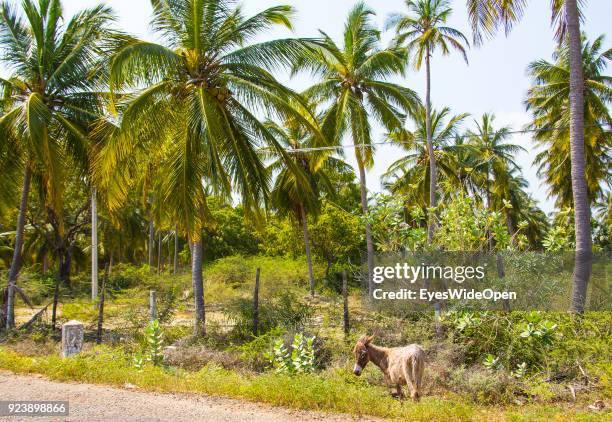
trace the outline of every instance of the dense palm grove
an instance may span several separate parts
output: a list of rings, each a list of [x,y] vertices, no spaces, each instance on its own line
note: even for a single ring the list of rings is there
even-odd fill
[[[294,11],[288,6],[273,7],[248,18],[232,0],[151,0],[154,12],[151,24],[161,44],[139,40],[116,29],[112,10],[102,6],[64,17],[60,0],[25,0],[18,6],[6,1],[0,4],[0,48],[3,65],[11,74],[0,81],[0,267],[3,271],[5,325],[12,327],[14,296],[20,297],[19,272],[23,266],[36,266],[43,272],[57,272],[55,291],[70,286],[71,273],[88,270],[92,248],[99,251],[99,263],[107,267],[119,262],[146,263],[161,273],[191,264],[197,333],[205,333],[203,262],[232,254],[305,255],[309,265],[310,292],[316,294],[312,260],[325,262],[328,275],[363,261],[370,284],[374,253],[432,248],[451,250],[570,250],[590,254],[592,248],[608,250],[611,222],[610,169],[612,79],[604,73],[612,55],[603,36],[591,41],[582,36],[582,73],[576,65],[577,1],[552,2],[559,44],[551,59],[535,60],[527,70],[533,81],[524,103],[533,120],[528,128],[534,142],[542,147],[534,162],[560,212],[547,217],[529,193],[516,156],[525,147],[512,143],[514,128],[501,126],[492,114],[475,116],[431,102],[430,56],[457,52],[469,60],[469,38],[445,23],[452,10],[447,0],[406,0],[406,11],[389,17],[387,27],[396,36],[389,46],[382,45],[373,10],[358,2],[346,18],[342,40],[334,40],[324,32],[307,39],[286,38],[252,42],[275,25],[291,28]],[[476,45],[504,26],[507,31],[520,17],[524,2],[467,1]],[[375,142],[395,143],[403,152],[384,174],[385,193],[375,195],[366,190],[366,174],[375,161]],[[426,69],[426,98],[416,95],[414,81],[395,83],[410,67]],[[308,74],[313,86],[299,93],[278,81],[279,74]],[[91,244],[91,208],[95,203],[98,243]],[[345,161],[342,145],[356,158],[356,172]],[[374,126],[384,128],[385,139],[374,139]],[[588,280],[588,272],[575,271],[575,280]],[[459,235],[460,227],[470,224],[473,231]]]

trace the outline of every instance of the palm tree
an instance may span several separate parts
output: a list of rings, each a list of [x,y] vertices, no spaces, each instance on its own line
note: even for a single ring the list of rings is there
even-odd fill
[[[0,120],[0,143],[11,142],[18,151],[23,172],[21,195],[13,256],[9,273],[9,291],[7,309],[7,328],[14,325],[14,290],[21,265],[21,256],[24,239],[24,226],[32,175],[35,170],[41,174],[48,208],[57,212],[61,210],[64,170],[68,156],[83,164],[87,159],[88,142],[86,138],[89,123],[100,115],[100,105],[95,91],[102,73],[102,53],[108,39],[112,41],[114,34],[108,29],[113,17],[110,9],[102,5],[81,11],[65,23],[62,17],[62,7],[60,0],[23,0],[20,11],[8,2],[0,2],[0,48],[4,53],[4,62],[13,75],[7,79],[0,79],[0,87],[3,91],[2,106],[4,114]]]
[[[439,111],[434,109],[430,111],[429,118],[425,107],[420,106],[415,117],[416,128],[413,132],[401,131],[389,134],[389,138],[400,145],[408,154],[391,164],[383,176],[386,185],[394,193],[400,193],[406,196],[407,200],[425,209],[429,206],[429,192],[432,168],[429,164],[429,144],[426,136],[429,127],[436,162],[440,172],[441,179],[456,187],[461,188],[462,182],[457,170],[462,168],[458,161],[462,153],[467,152],[468,146],[456,144],[459,127],[468,114],[451,115],[450,109],[445,107]]]
[[[395,14],[390,16],[387,25],[389,27],[395,27],[396,34],[395,41],[398,45],[405,46],[409,53],[415,55],[414,66],[417,71],[421,68],[424,60],[426,72],[426,92],[425,99],[426,121],[426,138],[429,151],[428,155],[430,166],[429,206],[432,210],[436,207],[437,173],[436,158],[432,136],[431,95],[431,56],[439,49],[443,55],[448,55],[451,49],[461,52],[467,64],[467,57],[465,49],[469,44],[465,36],[459,31],[445,25],[452,11],[449,0],[404,0],[410,14]],[[433,212],[431,210],[428,222],[428,245],[433,242],[435,227]]]
[[[590,211],[587,186],[584,129],[584,82],[581,49],[580,12],[577,0],[555,0],[551,2],[552,14],[552,21],[556,28],[556,38],[559,43],[567,36],[568,46],[570,88],[568,93],[570,105],[570,148],[572,192],[574,208],[574,219],[576,242],[576,264],[573,275],[574,292],[572,298],[571,312],[582,313],[586,299],[586,289],[590,275],[592,248],[592,242],[590,222]],[[483,35],[492,36],[503,26],[507,35],[514,23],[521,19],[528,0],[501,1],[497,0],[466,0],[475,43],[482,43]]]
[[[510,128],[506,126],[498,129],[494,128],[495,115],[491,113],[486,113],[481,117],[480,121],[476,120],[474,122],[476,129],[467,133],[468,141],[478,156],[478,161],[475,166],[475,171],[482,174],[483,188],[487,203],[487,207],[493,211],[494,207],[492,194],[494,185],[502,186],[502,190],[507,186],[512,171],[520,169],[514,159],[518,153],[526,150],[518,145],[506,142],[510,136]]]
[[[325,137],[339,143],[345,135],[350,135],[356,147],[355,154],[359,173],[362,213],[367,216],[368,209],[366,179],[366,170],[373,165],[373,155],[371,122],[376,121],[389,131],[400,130],[403,126],[405,117],[404,113],[411,113],[419,103],[418,95],[411,90],[387,81],[390,76],[403,74],[405,67],[405,56],[398,47],[379,49],[381,32],[372,24],[373,12],[360,2],[350,12],[344,27],[343,45],[340,46],[325,33],[321,32],[322,40],[318,42],[319,48],[307,57],[295,62],[294,71],[307,70],[320,80],[303,94],[315,104],[323,104],[326,108],[323,113],[321,126]],[[374,263],[374,247],[370,223],[366,223],[366,235],[368,278],[368,287],[371,294],[373,286],[372,275]]]
[[[256,150],[262,141],[286,157],[285,153],[270,132],[255,114],[258,109],[265,109],[280,118],[295,118],[309,127],[308,120],[291,107],[288,98],[294,98],[299,102],[298,96],[275,79],[268,70],[293,63],[308,50],[308,42],[296,39],[283,39],[251,44],[252,39],[275,25],[291,28],[292,7],[286,6],[271,7],[249,18],[244,17],[241,9],[228,0],[182,0],[170,1],[152,0],[153,11],[152,26],[165,45],[133,39],[117,52],[111,63],[110,82],[120,118],[119,127],[110,131],[116,133],[100,153],[97,166],[101,174],[108,174],[109,167],[118,162],[133,169],[137,162],[132,157],[133,153],[160,151],[160,171],[165,175],[159,186],[161,197],[156,199],[169,209],[180,230],[187,235],[192,250],[192,279],[196,312],[195,335],[205,334],[205,318],[202,270],[202,226],[208,216],[204,183],[211,193],[228,199],[234,189],[241,197],[248,210],[254,210],[265,201],[268,194],[269,175]],[[287,165],[293,167],[293,163],[287,158]]]
[[[495,205],[495,209],[502,211],[505,215],[507,228],[513,243],[516,235],[519,231],[526,236],[530,246],[537,248],[541,247],[541,242],[548,227],[548,220],[545,213],[537,206],[537,202],[525,191],[529,185],[527,181],[520,173],[519,168],[510,168],[506,176],[500,180],[502,183],[495,183],[492,188]]]
[[[533,118],[530,128],[538,130],[533,138],[544,148],[536,157],[535,162],[538,166],[538,172],[548,183],[550,196],[556,196],[556,206],[561,209],[573,206],[571,178],[570,137],[569,129],[570,115],[569,93],[570,87],[569,52],[566,41],[556,51],[553,63],[543,60],[532,62],[527,69],[534,83],[527,96],[526,103],[527,109],[531,111]],[[582,53],[583,57],[585,144],[587,195],[590,205],[594,204],[603,193],[603,185],[611,180],[610,155],[609,151],[612,144],[612,134],[607,129],[612,123],[609,107],[612,97],[612,78],[603,74],[608,61],[612,56],[612,49],[602,52],[604,37],[600,36],[591,43],[584,39]]]
[[[326,168],[330,165],[346,165],[339,160],[330,156],[331,150],[316,150],[304,152],[303,149],[313,147],[319,143],[313,143],[314,139],[302,125],[293,119],[282,126],[269,120],[266,125],[277,140],[279,144],[289,152],[298,173],[286,166],[284,157],[274,154],[276,159],[269,167],[270,171],[276,174],[275,183],[271,193],[271,202],[281,215],[291,213],[302,226],[304,242],[309,274],[310,294],[314,297],[315,285],[308,220],[309,215],[316,216],[320,211],[322,193],[329,197],[334,197],[334,190],[326,174]]]

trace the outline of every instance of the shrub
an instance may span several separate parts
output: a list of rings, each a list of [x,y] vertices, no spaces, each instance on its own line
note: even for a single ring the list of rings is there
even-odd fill
[[[246,367],[252,370],[261,371],[269,365],[269,360],[266,355],[269,351],[275,339],[282,335],[282,328],[277,327],[259,336],[253,336],[251,340],[241,345],[231,347],[230,350],[235,353]]]
[[[144,331],[144,344],[141,351],[135,354],[133,358],[135,367],[140,370],[144,369],[145,361],[155,366],[161,366],[163,362],[163,341],[164,334],[158,320],[152,320],[147,326]]]
[[[489,404],[510,402],[513,396],[513,392],[516,386],[511,377],[505,371],[492,371],[480,368],[476,366],[468,368],[462,366],[452,371],[447,380],[442,381],[448,389],[461,395],[466,396],[475,402]]]
[[[306,337],[301,333],[296,333],[290,347],[285,347],[285,340],[281,337],[274,341],[272,350],[268,355],[271,366],[275,369],[277,373],[283,373],[292,374],[313,372],[315,368],[315,358],[314,345],[315,337]]]
[[[269,301],[260,303],[259,312],[259,333],[265,333],[277,327],[283,328],[287,330],[303,330],[308,323],[313,314],[313,309],[300,301],[296,295],[289,291],[280,294]],[[234,327],[232,332],[234,337],[239,338],[249,338],[251,334],[253,325],[253,307],[251,299],[237,299],[227,308],[226,313]]]

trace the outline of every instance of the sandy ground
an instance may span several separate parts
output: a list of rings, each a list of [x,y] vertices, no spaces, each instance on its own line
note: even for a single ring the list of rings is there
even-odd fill
[[[84,384],[57,382],[34,376],[22,376],[3,371],[0,374],[0,400],[41,400],[46,401],[59,400],[69,400],[70,415],[61,417],[0,417],[0,421],[37,421],[169,421],[244,422],[336,421],[371,420],[347,415],[300,411],[223,398],[200,395],[176,394],[165,394],[140,391],[132,386],[121,388]]]

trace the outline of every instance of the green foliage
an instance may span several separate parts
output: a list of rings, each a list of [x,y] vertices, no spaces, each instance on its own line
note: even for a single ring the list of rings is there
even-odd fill
[[[224,369],[215,365],[209,365],[192,374],[181,370],[169,371],[159,367],[146,366],[140,371],[134,368],[132,360],[120,349],[97,346],[70,359],[61,359],[57,354],[34,358],[20,355],[4,347],[0,347],[0,367],[19,373],[41,373],[54,380],[109,384],[122,387],[127,381],[145,390],[160,392],[177,392],[219,395],[252,401],[264,402],[272,405],[350,414],[419,421],[446,420],[450,414],[457,421],[491,420],[542,421],[556,420],[565,421],[591,421],[606,420],[606,416],[589,413],[575,408],[545,405],[525,405],[518,408],[484,407],[478,393],[486,384],[490,402],[507,390],[504,380],[492,381],[490,376],[483,385],[481,373],[465,369],[453,376],[460,391],[467,392],[476,404],[471,404],[463,398],[453,395],[442,400],[434,397],[425,397],[422,402],[408,406],[391,398],[384,387],[370,385],[361,378],[354,377],[346,368],[331,370],[323,373],[287,375],[270,371],[259,375],[251,376]]]
[[[310,223],[310,228],[311,240],[313,247],[313,252],[327,263],[327,267],[326,272],[328,273],[334,264],[343,267],[349,262],[357,263],[360,259],[360,252],[364,247],[363,227],[360,223],[360,218],[354,213],[346,210],[329,201],[324,200],[318,217]]]
[[[289,330],[299,330],[304,328],[310,320],[313,315],[313,309],[301,300],[297,295],[290,291],[283,291],[264,302],[260,302],[259,309],[259,324],[258,328],[260,333],[266,333],[279,327]],[[252,332],[253,320],[253,307],[251,299],[238,299],[227,306],[227,316],[234,326],[232,331],[233,335],[242,338],[248,338]]]
[[[368,215],[363,218],[371,225],[375,243],[377,249],[384,253],[400,252],[406,249],[413,251],[425,245],[426,239],[426,230],[418,225],[424,220],[424,215],[416,209],[411,212],[412,224],[407,223],[406,213],[408,214],[404,204],[404,198],[385,194],[377,194],[374,199],[374,203],[369,209]]]
[[[213,223],[205,227],[202,238],[205,246],[204,251],[204,256],[205,260],[211,262],[219,258],[234,255],[253,255],[257,253],[259,248],[259,241],[257,232],[253,230],[252,223],[248,222],[241,206],[232,206],[231,204],[223,203],[219,198],[212,198],[207,200],[208,205]]]
[[[151,320],[144,331],[144,345],[141,351],[137,353],[133,356],[134,367],[140,371],[144,368],[145,363],[149,363],[155,366],[161,366],[163,363],[163,352],[164,334],[158,320]]]
[[[283,333],[283,329],[280,327],[276,327],[258,336],[254,336],[247,342],[239,345],[233,346],[228,350],[237,353],[238,357],[244,362],[247,367],[254,370],[261,371],[269,365],[269,359],[270,347]]]
[[[133,359],[134,368],[139,371],[143,371],[145,363],[145,358],[141,352],[139,352],[134,354]]]
[[[474,368],[467,368],[463,366],[452,371],[449,378],[443,382],[449,389],[458,393],[474,402],[487,404],[500,403],[508,403],[512,400],[513,394],[513,390],[516,386],[513,384],[513,380],[501,371],[493,371]]]
[[[490,370],[495,370],[502,369],[503,367],[500,362],[500,361],[499,357],[496,357],[489,353],[489,354],[485,355],[485,357],[482,363],[484,367]]]
[[[308,373],[315,370],[315,358],[314,345],[315,337],[307,337],[300,333],[296,333],[290,347],[285,347],[285,341],[282,337],[275,340],[272,346],[272,350],[268,355],[271,366],[275,369],[277,373],[297,374],[302,373]]]
[[[610,323],[610,313],[591,313],[584,319],[572,320],[573,316],[557,313],[546,314],[541,312],[514,312],[507,314],[500,314],[489,312],[473,312],[451,313],[444,317],[443,321],[451,330],[451,338],[453,342],[465,346],[465,363],[469,365],[474,364],[481,364],[488,369],[500,370],[504,368],[518,378],[543,372],[552,377],[560,373],[566,376],[568,371],[576,371],[576,360],[603,369],[604,361],[598,354],[605,348],[604,343],[610,339],[611,333],[606,324]]]
[[[440,218],[440,225],[436,233],[435,243],[441,247],[451,251],[469,251],[486,249],[489,239],[489,233],[495,241],[498,249],[504,249],[508,247],[510,238],[502,214],[482,207],[475,199],[460,193],[457,197],[446,203]]]
[[[298,259],[263,256],[232,256],[219,259],[205,268],[204,272],[207,283],[207,299],[214,302],[222,302],[229,298],[247,292],[248,297],[252,297],[252,292],[257,267],[261,269],[260,294],[264,297],[271,297],[282,291],[291,290],[306,286],[308,274],[306,261],[302,258]],[[323,271],[320,265],[315,262],[314,269],[316,277],[320,277]]]
[[[528,73],[532,80],[532,85],[527,94],[526,104],[533,117],[531,128],[536,130],[534,140],[541,149],[534,161],[534,165],[538,166],[538,175],[548,183],[550,197],[556,197],[556,207],[561,208],[571,207],[573,203],[570,150],[570,132],[569,128],[571,109],[569,99],[570,81],[569,48],[566,36],[558,46],[553,56],[553,62],[542,59],[529,63]],[[583,34],[582,41],[582,68],[584,80],[584,132],[585,178],[588,200],[591,206],[604,195],[605,181],[610,179],[610,145],[612,145],[612,135],[605,122],[610,122],[611,86],[609,76],[605,74],[606,65],[610,58],[611,51],[604,47],[604,35],[600,36],[590,42]]]

